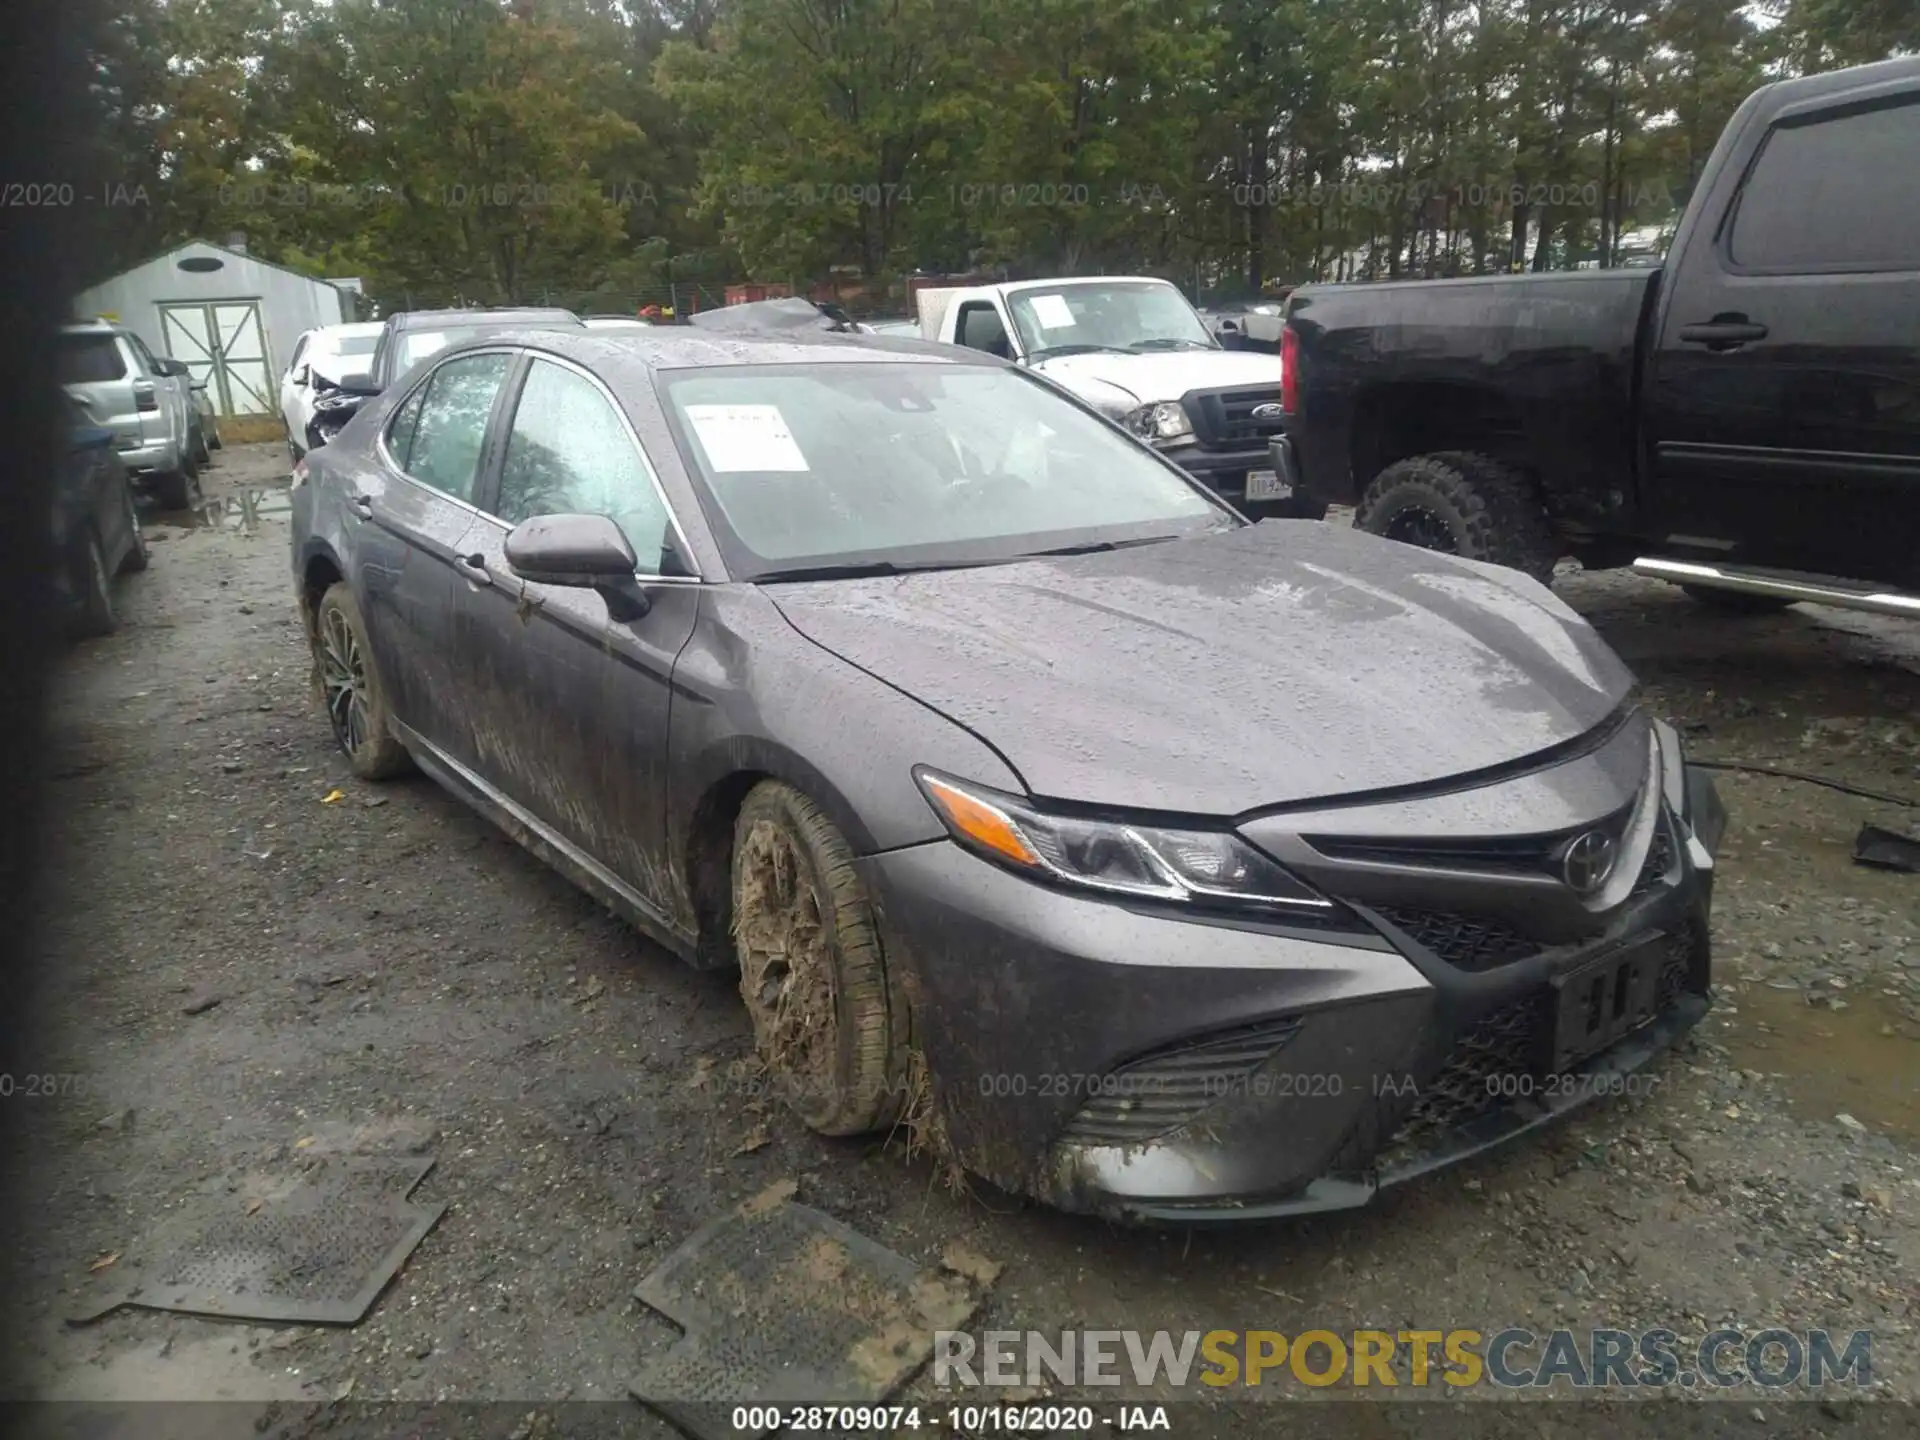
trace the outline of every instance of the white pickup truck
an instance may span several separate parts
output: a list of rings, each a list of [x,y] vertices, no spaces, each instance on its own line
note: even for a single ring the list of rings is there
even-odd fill
[[[1281,432],[1281,362],[1273,355],[1224,350],[1177,287],[1161,279],[1132,277],[1081,277],[919,291],[917,298],[921,338],[981,350],[1032,368],[1092,404],[1245,512],[1256,517],[1279,515],[1321,518],[1325,505],[1294,494],[1271,467],[1269,442]]]

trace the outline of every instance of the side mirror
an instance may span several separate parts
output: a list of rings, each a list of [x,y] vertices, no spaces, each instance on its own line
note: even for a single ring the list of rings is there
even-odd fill
[[[185,363],[173,358],[157,358],[155,364],[156,373],[166,377],[176,378],[188,376],[191,372]]]
[[[379,394],[379,388],[371,374],[363,372],[340,375],[333,383],[334,388],[344,392],[370,398]]]
[[[628,539],[609,517],[589,514],[558,514],[533,517],[520,523],[507,536],[503,547],[508,567],[520,578],[537,583],[576,588],[591,588],[603,594],[614,620],[633,620],[648,612],[651,603],[635,580],[637,561]]]
[[[1230,319],[1221,319],[1218,325],[1219,331],[1223,333],[1239,333],[1240,327],[1238,323]]]
[[[291,372],[290,380],[297,386],[306,386],[309,382],[311,372],[307,365],[302,364]]]

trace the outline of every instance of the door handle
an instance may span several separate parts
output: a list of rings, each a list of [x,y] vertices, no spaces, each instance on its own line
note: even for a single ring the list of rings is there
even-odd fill
[[[363,520],[371,520],[373,516],[372,502],[368,497],[356,495],[350,498],[348,502],[350,508],[357,517]]]
[[[1683,326],[1679,332],[1679,337],[1684,343],[1705,345],[1711,348],[1734,348],[1740,345],[1765,338],[1769,332],[1765,325],[1732,316]]]
[[[486,567],[484,556],[479,554],[464,556],[455,556],[454,563],[464,578],[473,584],[485,586],[493,584],[493,578]]]

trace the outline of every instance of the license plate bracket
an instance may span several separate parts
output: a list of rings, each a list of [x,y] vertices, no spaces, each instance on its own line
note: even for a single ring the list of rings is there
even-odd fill
[[[1553,979],[1554,1013],[1551,1073],[1560,1073],[1605,1049],[1650,1020],[1658,1007],[1662,970],[1670,940],[1663,932],[1653,932],[1587,961],[1575,969]]]
[[[1293,487],[1289,482],[1281,478],[1276,471],[1263,469],[1249,472],[1246,478],[1246,499],[1252,501],[1287,499],[1292,497]]]

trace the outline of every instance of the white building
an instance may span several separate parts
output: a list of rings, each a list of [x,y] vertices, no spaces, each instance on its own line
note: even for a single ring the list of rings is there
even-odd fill
[[[224,246],[196,239],[77,294],[72,305],[77,319],[106,318],[137,333],[155,353],[186,362],[196,381],[204,381],[217,411],[227,415],[273,414],[278,411],[278,377],[299,336],[306,330],[354,320],[353,300],[336,285],[247,254],[243,238]]]

